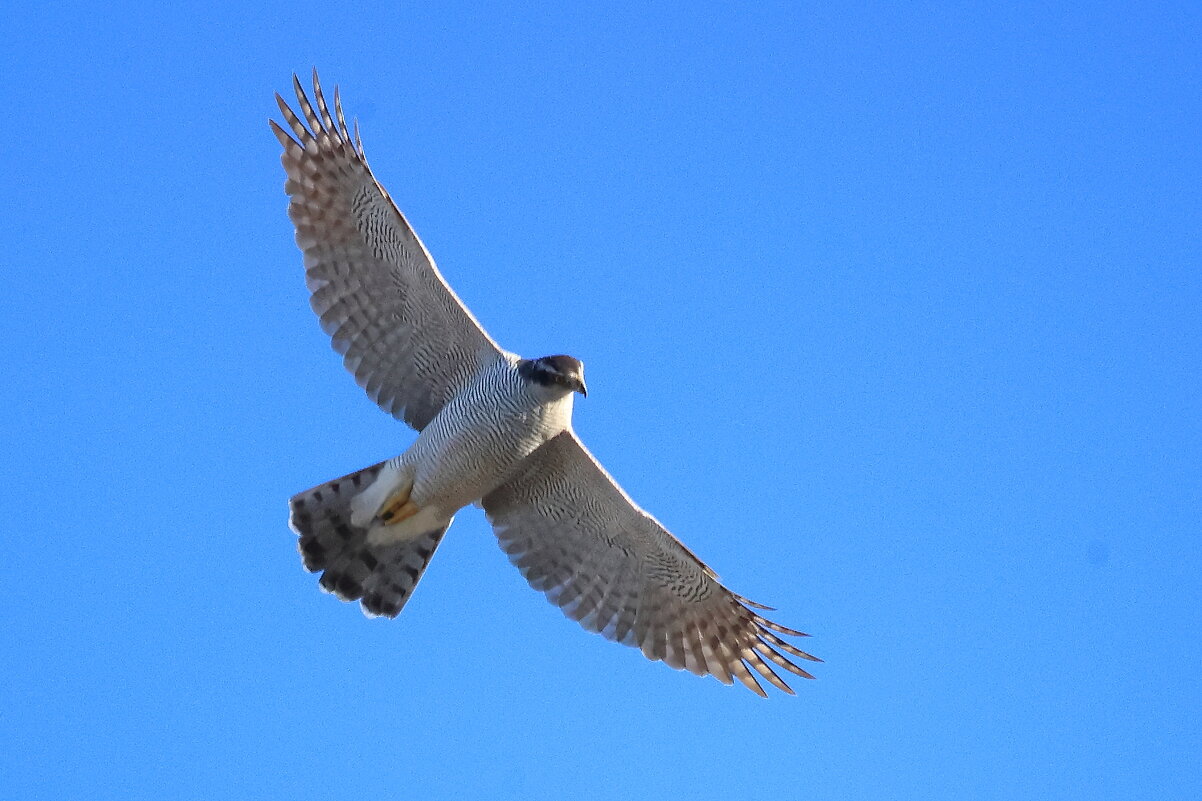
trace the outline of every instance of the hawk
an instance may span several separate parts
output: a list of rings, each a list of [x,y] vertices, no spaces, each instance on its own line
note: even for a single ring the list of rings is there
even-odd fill
[[[807,679],[813,677],[787,657],[820,662],[783,638],[807,636],[766,619],[759,612],[771,609],[727,590],[708,566],[628,496],[586,449],[571,427],[574,396],[587,394],[582,361],[564,354],[528,359],[502,349],[486,332],[443,279],[428,251],[368,166],[357,127],[348,129],[336,87],[332,113],[314,70],[312,102],[294,75],[299,116],[279,94],[275,96],[288,129],[269,123],[283,147],[285,186],[313,309],[345,365],[375,403],[420,433],[401,455],[302,492],[290,499],[290,520],[306,570],[320,573],[320,586],[345,601],[360,601],[367,616],[395,617],[405,605],[456,514],[471,503],[482,506],[504,551],[530,584],[588,630],[641,650],[647,658],[731,684],[735,680],[766,697],[757,675],[786,693],[794,693],[771,666]]]

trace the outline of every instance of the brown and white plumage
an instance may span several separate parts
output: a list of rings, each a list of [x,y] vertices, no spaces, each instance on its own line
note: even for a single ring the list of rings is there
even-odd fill
[[[728,685],[736,678],[760,695],[765,694],[748,667],[782,690],[792,692],[766,662],[805,678],[813,677],[781,654],[818,661],[777,635],[806,636],[771,622],[753,610],[766,608],[733,594],[719,583],[717,575],[666,529],[631,500],[571,431],[564,431],[538,449],[508,481],[483,499],[483,505],[502,547],[533,588],[540,591],[586,629],[642,650],[645,656],[700,675],[710,673]]]
[[[352,139],[335,89],[335,117],[331,114],[314,74],[314,107],[294,75],[294,86],[304,121],[297,117],[280,94],[275,97],[293,136],[271,121],[272,128],[284,148],[282,159],[288,178],[284,189],[292,198],[288,214],[296,226],[296,242],[302,250],[311,303],[333,345],[369,396],[385,411],[421,430],[478,370],[498,357],[500,350],[442,278],[421,241],[369,169],[357,135]]]
[[[291,521],[306,569],[322,572],[321,586],[346,600],[359,600],[368,614],[395,617],[411,594],[457,510],[473,502],[482,504],[504,549],[529,582],[587,629],[642,650],[647,657],[731,684],[735,679],[764,696],[757,676],[789,693],[793,692],[773,668],[813,678],[789,658],[818,661],[781,637],[806,635],[764,619],[757,610],[769,609],[726,590],[714,572],[623,492],[571,430],[572,396],[585,393],[582,363],[564,355],[525,360],[498,347],[445,283],[420,240],[369,170],[357,132],[352,136],[343,115],[337,89],[331,115],[314,72],[313,103],[294,77],[300,116],[276,95],[290,132],[270,123],[284,148],[285,186],[314,308],[348,368],[377,404],[421,432],[411,447],[395,458],[301,493],[290,500]]]

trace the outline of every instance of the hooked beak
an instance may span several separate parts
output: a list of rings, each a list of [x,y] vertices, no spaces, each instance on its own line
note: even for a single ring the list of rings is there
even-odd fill
[[[582,396],[587,397],[587,388],[583,379],[584,378],[576,378],[576,391],[580,393]]]

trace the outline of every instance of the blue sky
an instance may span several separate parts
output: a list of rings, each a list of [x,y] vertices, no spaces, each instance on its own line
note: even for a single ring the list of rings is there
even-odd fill
[[[0,71],[7,126],[1,224],[9,312],[3,318],[4,607],[0,608],[0,766],[6,798],[757,798],[1190,798],[1202,794],[1202,545],[1202,380],[1201,16],[1195,5],[920,4],[888,9],[859,4],[589,4],[587,8],[413,4],[339,8],[303,1],[194,11],[155,4],[55,5],[7,11]],[[316,64],[361,123],[367,155],[460,294],[502,345],[529,355],[568,351],[588,363],[590,398],[576,405],[577,430],[622,484],[745,595],[777,606],[779,621],[811,632],[819,679],[768,699],[672,670],[581,631],[522,582],[477,511],[462,513],[402,617],[376,622],[322,593],[300,566],[285,516],[290,494],[400,452],[413,435],[378,411],[346,375],[310,313],[282,190],[272,95]]]

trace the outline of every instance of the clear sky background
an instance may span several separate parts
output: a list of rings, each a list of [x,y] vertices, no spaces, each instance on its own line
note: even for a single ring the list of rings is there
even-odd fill
[[[1202,19],[1197,4],[804,4],[594,3],[480,8],[478,3],[232,4],[201,12],[122,2],[12,7],[1,20],[3,316],[3,605],[0,609],[0,781],[5,799],[420,798],[1125,799],[1202,797],[1202,426],[1202,135]],[[285,516],[290,494],[402,451],[413,434],[377,410],[345,373],[309,309],[282,187],[272,94],[316,64],[361,124],[368,157],[465,301],[503,345],[529,355],[568,351],[587,362],[591,396],[577,405],[577,430],[629,492],[716,568],[735,591],[778,607],[777,620],[810,632],[818,679],[767,699],[670,669],[580,630],[523,583],[477,510],[462,513],[401,618],[374,622],[322,592],[300,566]]]

